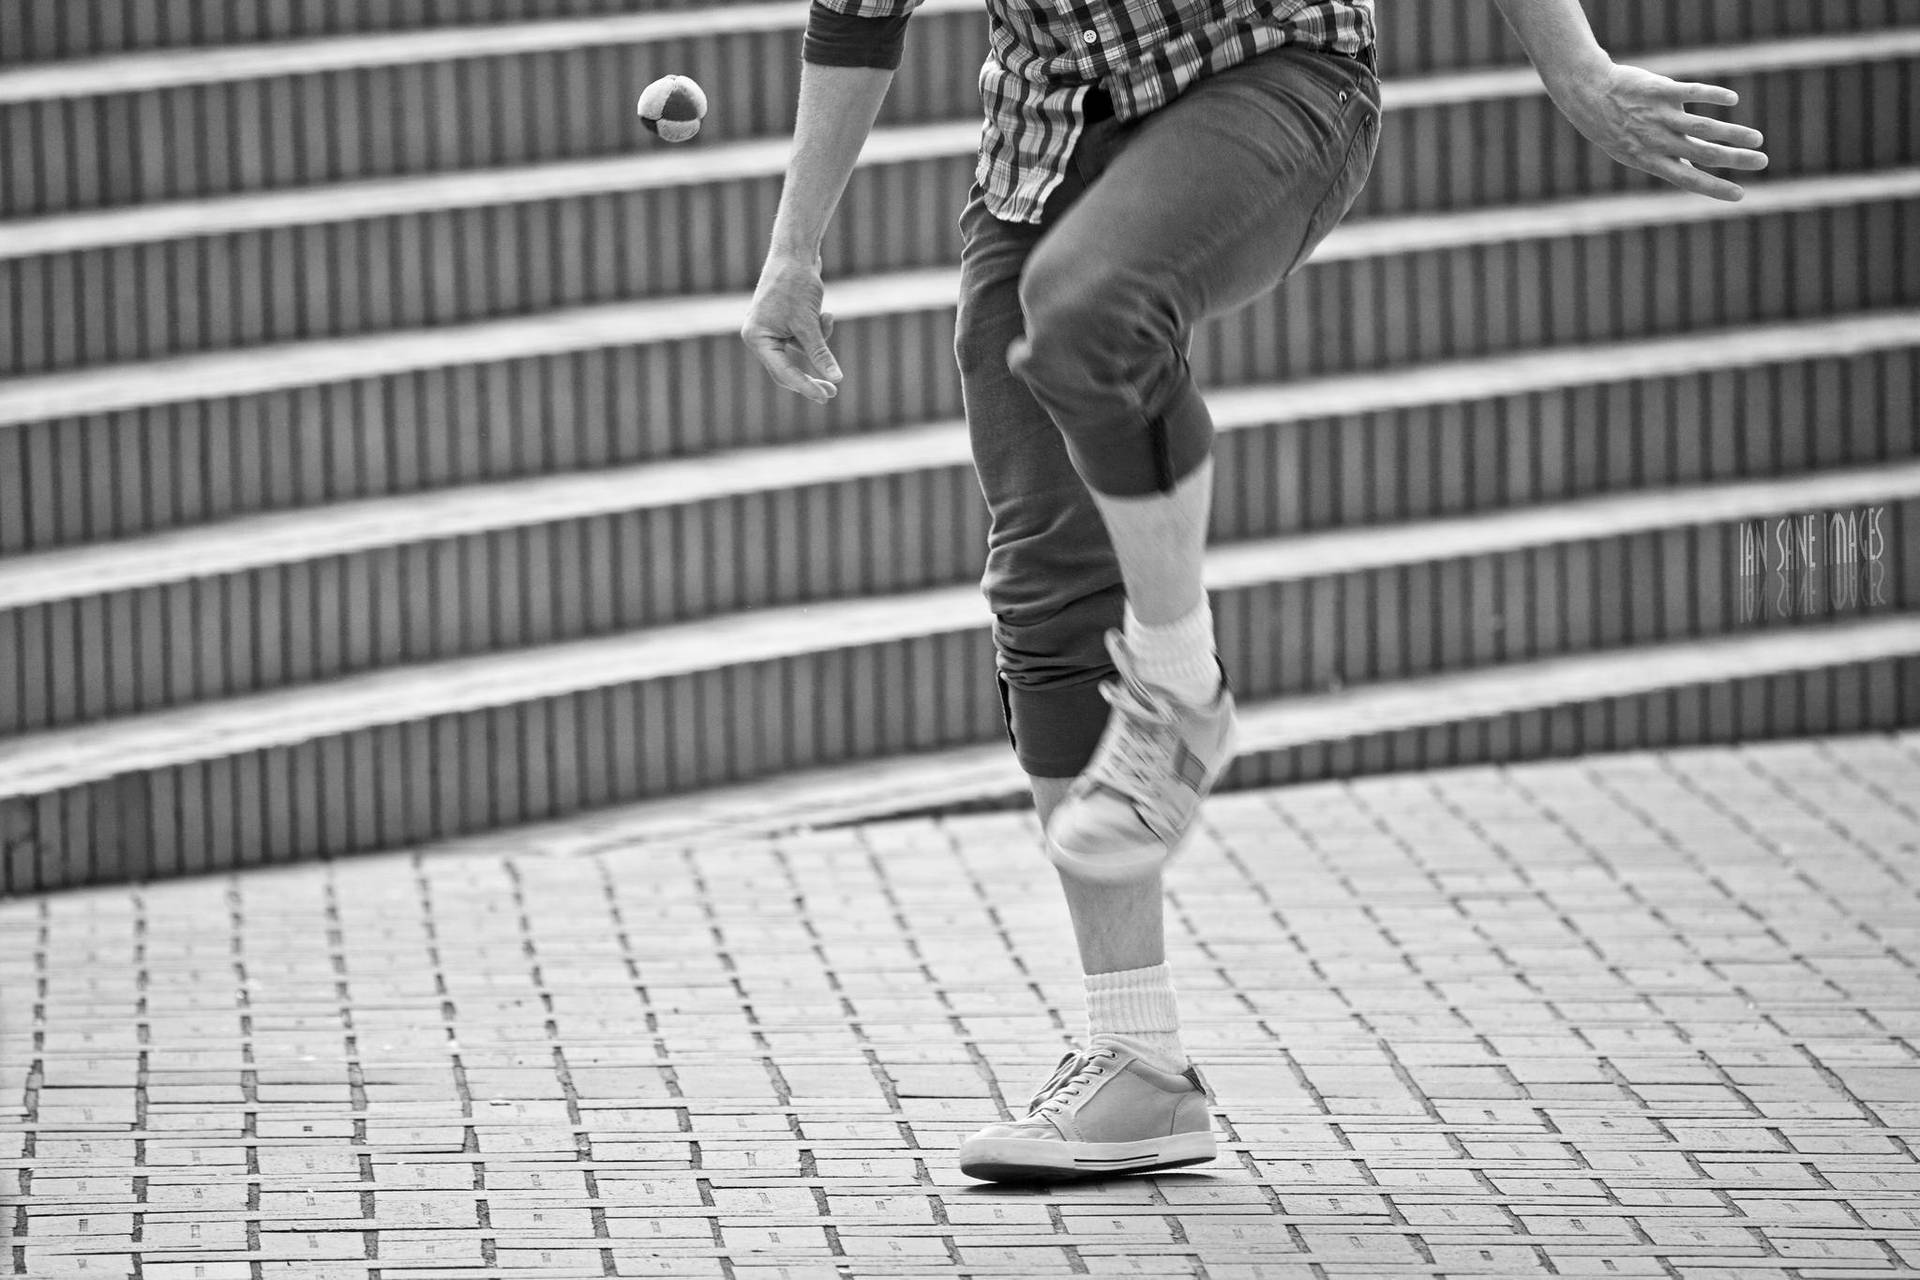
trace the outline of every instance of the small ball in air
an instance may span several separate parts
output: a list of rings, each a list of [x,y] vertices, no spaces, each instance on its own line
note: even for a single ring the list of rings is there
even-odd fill
[[[667,75],[649,84],[639,97],[637,110],[643,126],[667,142],[685,142],[697,134],[707,110],[707,96],[698,84],[687,76]]]

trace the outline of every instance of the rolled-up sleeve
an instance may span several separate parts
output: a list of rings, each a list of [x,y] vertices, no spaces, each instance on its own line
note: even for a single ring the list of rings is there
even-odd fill
[[[803,58],[808,63],[894,70],[900,65],[907,21],[920,0],[812,0],[804,41]]]

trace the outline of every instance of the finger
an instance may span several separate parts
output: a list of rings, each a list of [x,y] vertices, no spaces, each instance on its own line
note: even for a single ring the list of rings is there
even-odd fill
[[[810,363],[815,374],[831,382],[838,382],[844,376],[826,341],[823,325],[817,323],[806,327],[795,335],[795,339]]]
[[[1701,83],[1673,82],[1671,92],[1677,101],[1684,102],[1698,102],[1729,107],[1738,106],[1739,96],[1734,90],[1721,86]]]
[[[1660,156],[1643,166],[1647,171],[1681,189],[1697,194],[1726,201],[1740,201],[1745,191],[1737,184],[1704,172],[1672,157]]]
[[[830,313],[821,312],[820,316],[821,330],[823,338],[829,340],[831,339],[834,322],[834,316]]]
[[[786,339],[783,344],[783,350],[789,367],[797,371],[819,395],[819,402],[823,403],[837,396],[837,387],[835,382],[821,376],[812,359],[797,339]]]
[[[1676,127],[1680,132],[1709,141],[1735,147],[1758,149],[1764,145],[1764,135],[1758,130],[1728,121],[1683,112]]]
[[[1678,157],[1693,165],[1715,168],[1754,171],[1766,169],[1769,157],[1759,151],[1722,146],[1694,137],[1676,138]]]
[[[835,393],[832,386],[810,376],[798,363],[795,350],[788,341],[764,334],[755,334],[747,339],[749,345],[775,382],[780,386],[817,403],[825,403]]]

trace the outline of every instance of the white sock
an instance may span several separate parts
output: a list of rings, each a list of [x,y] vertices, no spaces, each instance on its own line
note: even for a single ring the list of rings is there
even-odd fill
[[[1165,962],[1155,966],[1084,976],[1089,1040],[1105,1037],[1121,1039],[1156,1066],[1173,1073],[1185,1070],[1188,1059],[1179,1037],[1177,1005],[1169,967]]]
[[[1200,604],[1190,614],[1164,625],[1146,625],[1135,615],[1129,603],[1125,609],[1123,635],[1139,679],[1189,704],[1210,705],[1220,690],[1220,670],[1217,662],[1210,604],[1203,592]]]

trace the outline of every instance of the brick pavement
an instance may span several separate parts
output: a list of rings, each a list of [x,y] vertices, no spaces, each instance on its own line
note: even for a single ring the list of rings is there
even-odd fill
[[[976,1185],[952,1168],[957,1141],[1028,1091],[1079,1028],[1080,993],[1065,918],[1028,813],[881,824],[750,843],[562,858],[480,853],[382,857],[0,903],[0,1186],[14,1275],[65,1277],[723,1277],[1150,1275],[1240,1277],[1512,1276],[1845,1277],[1920,1275],[1920,740],[1909,736],[1641,755],[1219,796],[1172,882],[1171,945],[1195,1054],[1216,1087],[1223,1158],[1192,1172],[1041,1190]]]

